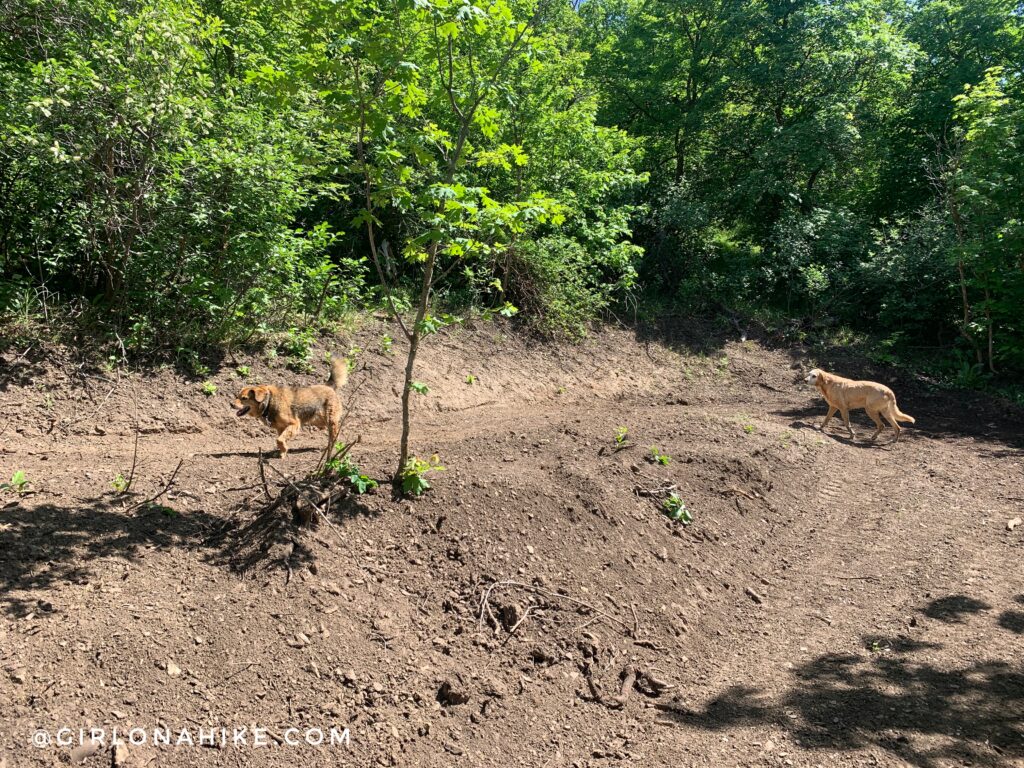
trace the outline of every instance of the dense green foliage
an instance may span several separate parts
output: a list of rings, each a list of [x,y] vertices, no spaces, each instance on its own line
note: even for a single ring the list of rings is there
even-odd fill
[[[647,253],[641,272],[645,284],[692,311],[722,309],[804,321],[804,329],[842,325],[867,330],[893,348],[919,346],[937,347],[975,378],[985,369],[1024,369],[1024,268],[1021,145],[1024,45],[1022,9],[1011,0],[842,0],[836,4],[811,0],[595,0],[581,6],[593,52],[588,72],[602,89],[601,120],[623,127],[640,140],[651,183],[644,193],[651,210],[640,231]]]
[[[1014,0],[588,0],[575,6],[562,0],[0,0],[0,314],[24,326],[55,315],[77,318],[135,351],[166,350],[243,342],[293,327],[300,336],[361,305],[384,304],[405,313],[409,339],[437,330],[443,311],[472,306],[511,313],[546,333],[578,336],[590,320],[630,297],[652,296],[682,312],[730,312],[786,321],[806,333],[847,326],[873,333],[890,349],[933,347],[972,383],[997,370],[1024,372],[1024,16]]]

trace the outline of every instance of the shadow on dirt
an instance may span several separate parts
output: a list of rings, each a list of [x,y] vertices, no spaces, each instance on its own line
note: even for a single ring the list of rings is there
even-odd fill
[[[1024,754],[1024,667],[999,660],[984,660],[955,669],[936,667],[929,656],[916,656],[943,647],[939,644],[903,637],[863,637],[862,642],[867,653],[827,653],[793,669],[793,684],[773,702],[761,690],[748,686],[732,686],[698,710],[666,708],[667,715],[682,726],[718,732],[737,727],[774,725],[790,732],[795,742],[805,748],[848,752],[876,746],[919,768],[937,768],[952,761],[1000,768],[1018,765]],[[920,611],[929,618],[948,623],[991,609],[986,603],[964,595],[953,595],[934,600]],[[998,618],[998,625],[1015,633],[1024,632],[1024,613],[1009,609]]]
[[[204,540],[210,551],[205,560],[219,566],[225,565],[242,574],[258,567],[264,570],[281,569],[288,573],[289,580],[292,572],[316,562],[315,540],[317,529],[331,528],[355,517],[380,515],[379,511],[373,509],[359,496],[351,495],[332,504],[326,520],[315,522],[312,526],[299,524],[300,510],[293,504],[279,504],[277,499],[266,503],[247,519],[239,512],[233,520],[222,521],[220,527]]]
[[[1024,612],[1012,610],[1002,612],[999,617],[998,622],[1001,627],[1015,633],[1024,635]]]
[[[935,599],[920,611],[927,617],[947,623],[964,623],[968,615],[975,614],[990,610],[992,606],[980,600],[964,595],[952,595],[941,598]]]
[[[316,530],[296,525],[291,510],[282,506],[269,512],[262,508],[250,518],[240,512],[231,520],[199,511],[181,512],[156,503],[133,511],[111,496],[68,507],[51,504],[21,505],[0,511],[0,611],[17,617],[54,609],[38,596],[67,583],[86,585],[98,579],[95,564],[117,558],[136,565],[152,552],[175,547],[204,549],[203,559],[213,565],[244,571],[259,564],[266,568],[295,569],[315,561],[313,542]],[[322,527],[338,526],[354,516],[374,514],[359,498],[351,498],[334,505]],[[18,596],[25,593],[35,593],[28,597]]]
[[[903,424],[906,436],[918,434],[937,439],[972,438],[978,443],[978,451],[998,458],[1024,455],[1024,409],[1002,399],[974,390],[941,388],[921,377],[900,369],[871,362],[863,356],[844,348],[833,347],[816,353],[815,360],[826,369],[850,379],[875,381],[887,385],[895,391],[900,409],[916,418],[916,424]],[[819,395],[816,400],[821,407],[778,412],[779,415],[820,422],[828,409]],[[789,349],[789,356],[796,362],[806,362],[808,352],[801,348]],[[853,411],[850,416],[856,430],[859,424],[871,424],[862,411]]]
[[[855,439],[851,440],[840,418],[834,416],[824,433],[819,428],[828,410],[823,400],[820,405],[797,407],[771,411],[773,415],[791,420],[788,426],[795,430],[807,430],[818,433],[824,438],[834,440],[856,448],[888,448],[895,443],[892,429],[887,426],[874,441],[870,438],[876,427],[863,411],[850,413],[850,420],[855,432]],[[904,425],[904,431],[900,438],[900,442],[913,437],[913,426]]]
[[[17,597],[15,593],[24,590],[48,590],[66,583],[89,584],[95,577],[93,563],[111,558],[121,558],[128,562],[139,562],[152,550],[192,545],[201,532],[219,521],[208,514],[197,512],[181,514],[166,507],[154,505],[136,512],[126,512],[120,503],[101,498],[72,507],[44,504],[30,507],[25,504],[0,512],[0,609],[17,617],[38,609],[37,601]]]
[[[724,318],[693,317],[682,315],[662,315],[655,318],[637,318],[631,325],[636,340],[648,347],[652,344],[657,344],[681,353],[704,355],[710,355],[719,351],[730,341],[739,341],[743,332],[734,327]]]
[[[230,458],[272,459],[277,460],[280,458],[277,454],[276,450],[272,451],[235,451],[215,452],[196,455],[203,455],[213,459]],[[288,456],[313,453],[320,454],[324,454],[324,448],[310,447],[303,447],[299,448],[289,448]]]

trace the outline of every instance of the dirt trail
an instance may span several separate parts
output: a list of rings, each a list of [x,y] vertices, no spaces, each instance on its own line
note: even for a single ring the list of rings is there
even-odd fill
[[[233,419],[227,395],[241,384],[234,365],[250,365],[253,380],[300,378],[257,359],[224,362],[213,398],[169,371],[145,377],[83,376],[67,359],[5,361],[0,407],[11,419],[0,439],[0,475],[25,470],[35,492],[0,510],[0,702],[0,756],[10,768],[66,761],[70,747],[29,747],[32,732],[60,727],[267,727],[273,734],[270,747],[132,746],[124,765],[421,765],[432,766],[781,765],[1024,766],[1024,526],[1006,530],[1024,506],[1024,417],[995,403],[930,389],[921,382],[896,382],[902,409],[918,418],[898,445],[867,445],[868,421],[861,414],[858,442],[813,428],[825,410],[798,378],[811,363],[893,383],[891,374],[838,355],[812,360],[746,343],[694,349],[637,342],[630,333],[607,331],[578,349],[553,349],[491,332],[463,332],[428,350],[420,376],[432,392],[419,400],[414,445],[439,454],[448,468],[421,501],[394,503],[382,492],[351,501],[315,532],[253,522],[261,496],[255,457],[274,440],[258,423]],[[351,385],[355,405],[345,433],[362,437],[353,455],[370,475],[385,478],[393,463],[398,364],[384,353],[365,353]],[[350,727],[350,747],[290,746],[276,742],[288,727]],[[671,524],[642,491],[671,483],[696,518],[687,528]],[[316,461],[323,434],[305,432],[280,468],[295,474]],[[137,404],[141,428],[134,497],[114,495],[110,481],[132,463]],[[183,468],[158,507],[131,508],[163,487],[180,460]],[[629,667],[642,674],[621,708],[610,706]],[[673,458],[666,467],[644,460],[651,445]],[[369,350],[382,329],[371,326],[355,340]],[[617,451],[612,438],[618,426],[629,427],[627,446]],[[85,764],[111,763],[106,751]]]

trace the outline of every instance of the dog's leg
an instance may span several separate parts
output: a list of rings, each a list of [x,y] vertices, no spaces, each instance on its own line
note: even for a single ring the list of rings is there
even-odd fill
[[[846,427],[848,429],[851,440],[856,440],[855,434],[850,423],[849,418],[849,411],[842,409],[840,411],[841,416]]]
[[[821,430],[824,431],[828,423],[838,410],[835,406],[829,405],[829,410],[820,427]]]
[[[340,414],[333,414],[329,412],[327,415],[327,422],[326,426],[328,434],[328,443],[321,461],[326,462],[330,457],[335,448],[340,432]]]
[[[868,411],[869,416],[875,424],[876,428],[875,432],[871,435],[870,440],[872,441],[876,440],[878,436],[884,427],[883,423],[877,412]]]
[[[287,453],[287,442],[293,438],[299,431],[301,427],[301,423],[297,422],[293,422],[286,427],[278,436],[277,441],[277,447],[282,459]]]
[[[898,441],[902,430],[895,417],[888,411],[883,414],[886,421],[893,427],[895,435],[894,443]]]

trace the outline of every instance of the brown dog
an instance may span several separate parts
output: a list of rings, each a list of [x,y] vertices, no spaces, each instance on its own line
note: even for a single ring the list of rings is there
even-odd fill
[[[895,395],[891,389],[881,384],[868,381],[855,381],[814,368],[804,381],[816,386],[829,405],[829,410],[820,428],[824,430],[832,416],[839,411],[852,439],[856,439],[849,421],[849,413],[851,409],[864,408],[877,427],[870,440],[876,439],[884,426],[880,416],[891,425],[895,433],[895,441],[898,441],[901,431],[898,421],[916,423],[914,418],[901,412],[897,407]]]
[[[282,457],[287,454],[287,442],[297,434],[303,425],[328,429],[328,451],[334,445],[339,433],[342,410],[339,391],[347,381],[348,373],[347,361],[343,358],[331,358],[331,374],[326,385],[317,385],[302,387],[255,386],[242,388],[234,403],[238,417],[248,415],[263,420],[277,431],[277,447]]]

